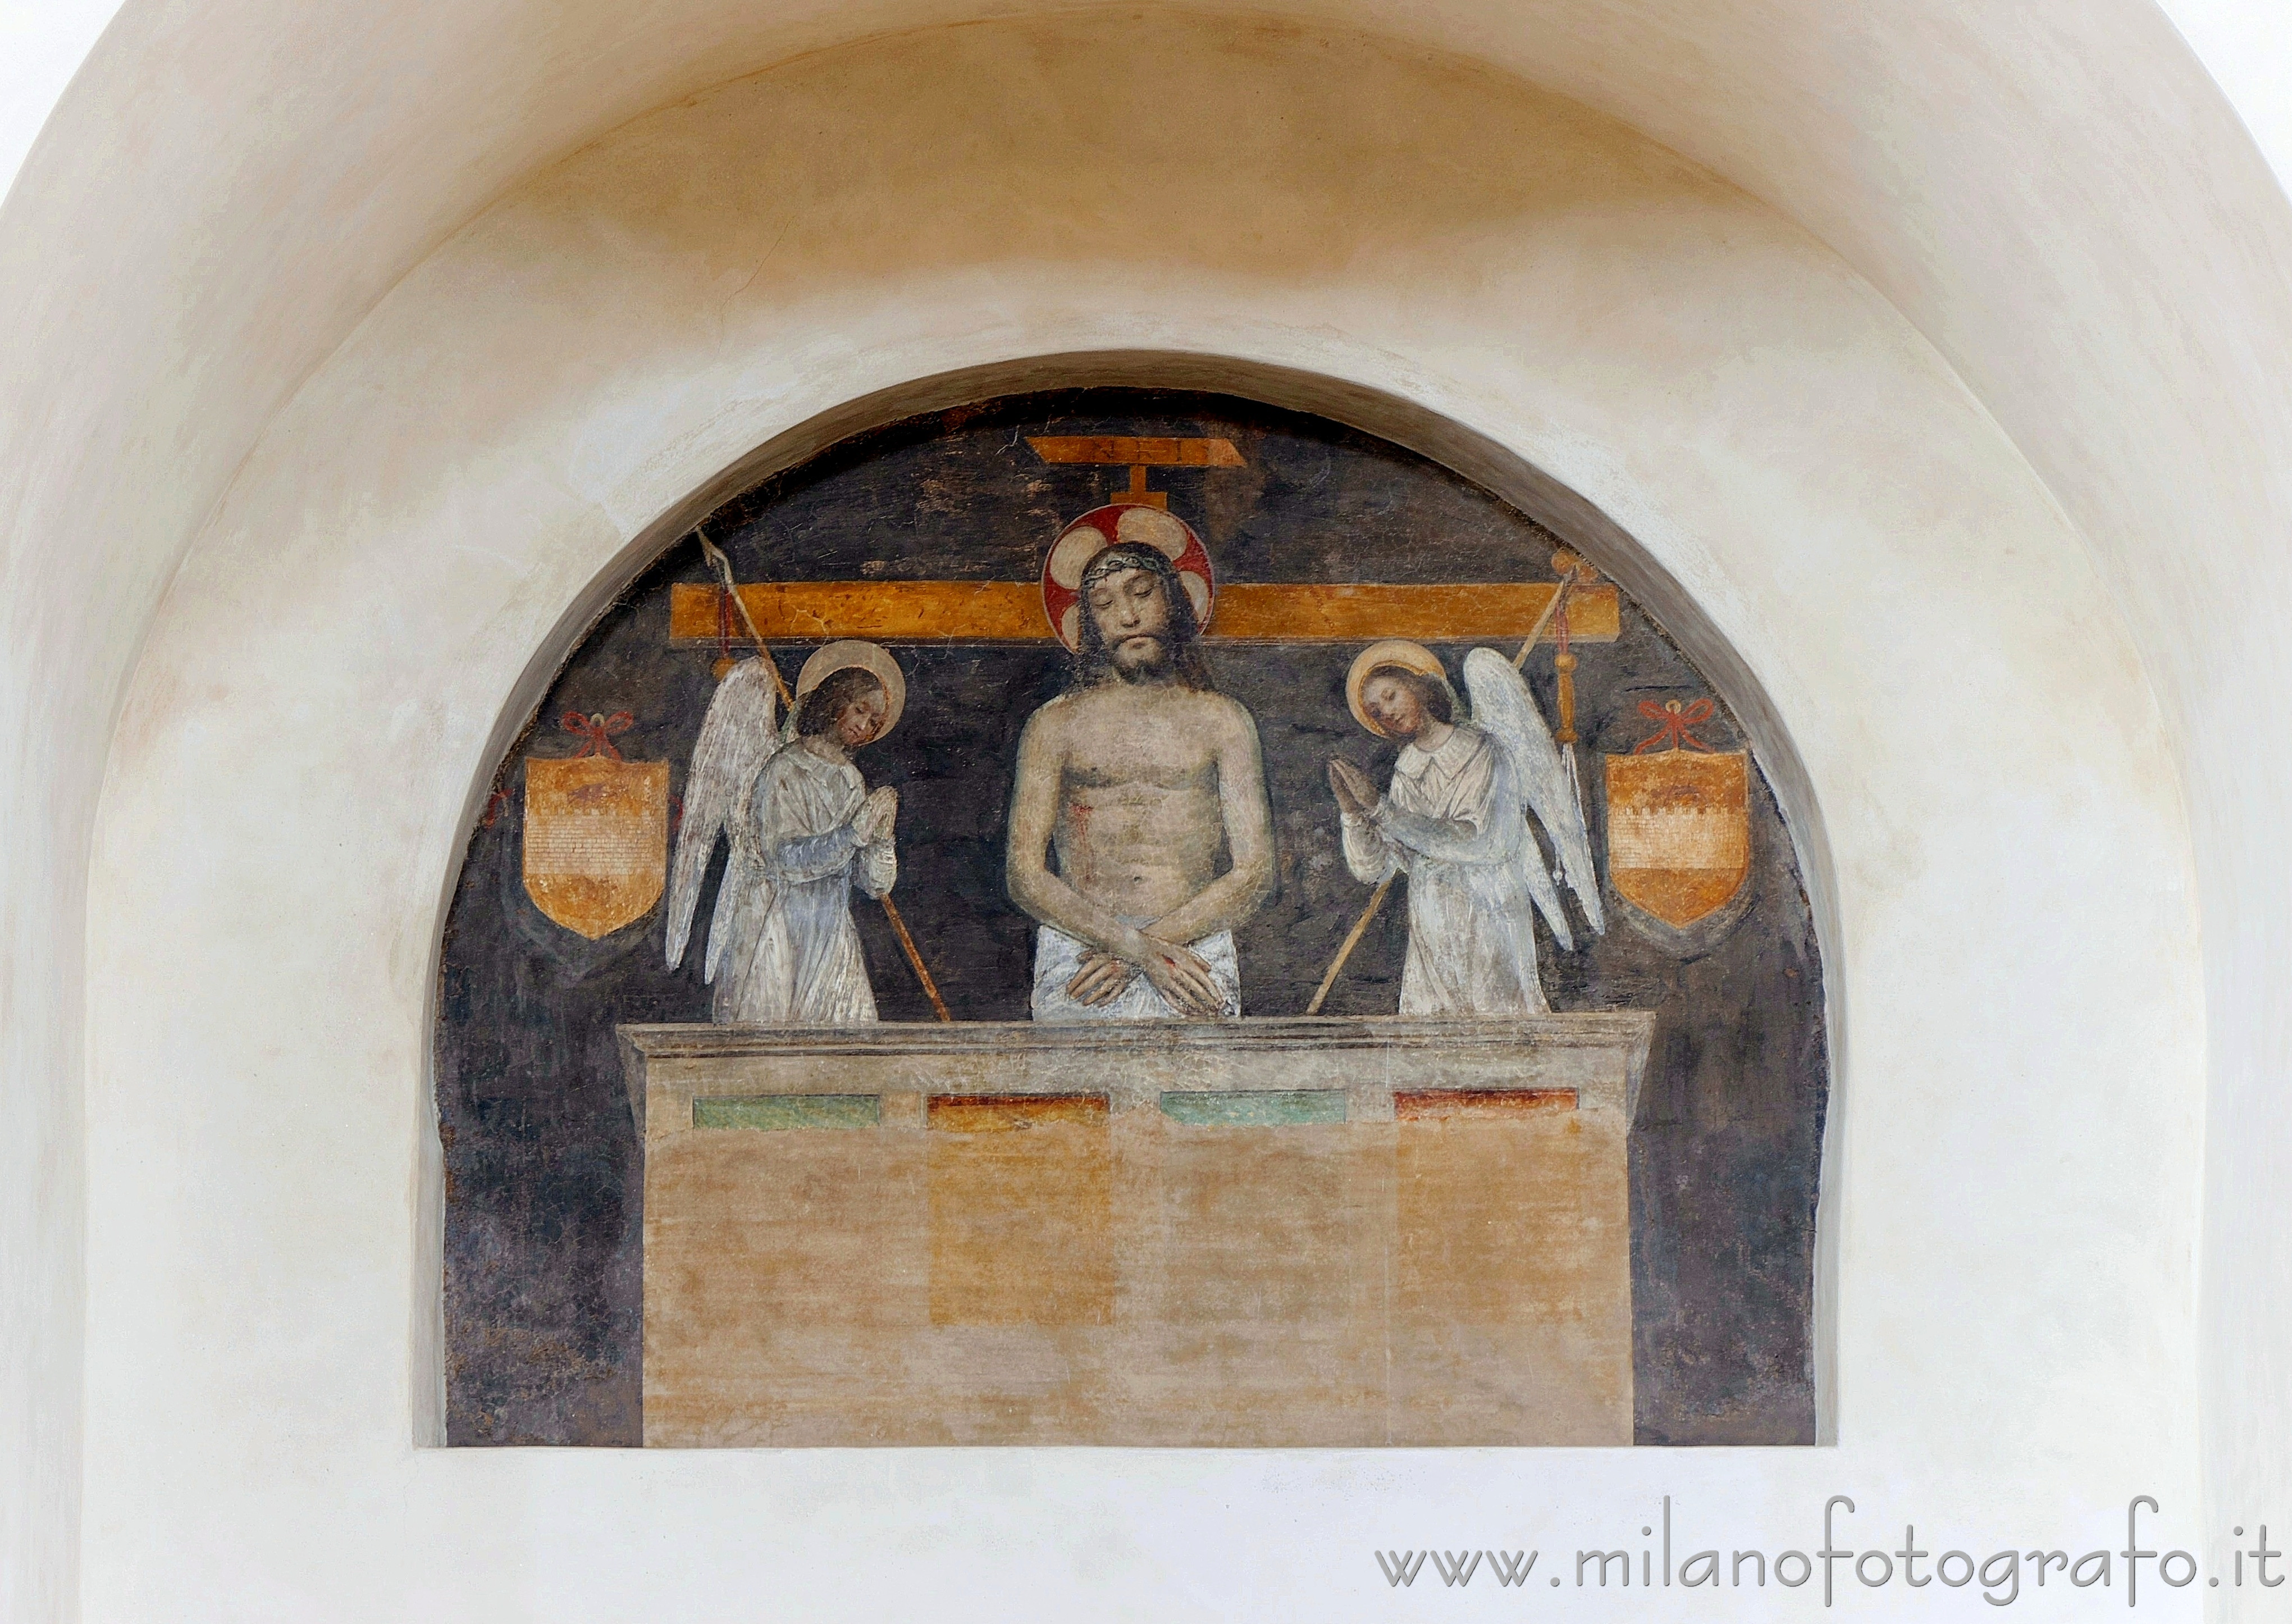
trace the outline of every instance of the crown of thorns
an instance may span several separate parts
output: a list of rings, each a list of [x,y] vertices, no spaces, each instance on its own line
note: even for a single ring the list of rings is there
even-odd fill
[[[1118,573],[1143,570],[1154,574],[1168,584],[1176,585],[1179,574],[1174,565],[1158,549],[1139,543],[1118,543],[1101,552],[1085,570],[1079,585],[1084,588]]]

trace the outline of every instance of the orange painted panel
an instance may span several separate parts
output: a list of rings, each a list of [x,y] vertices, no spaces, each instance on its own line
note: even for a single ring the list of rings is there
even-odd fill
[[[937,1096],[930,1101],[929,1200],[929,1319],[934,1326],[1106,1326],[1113,1319],[1116,1278],[1113,1248],[1112,1168],[1108,1103],[1103,1095],[1059,1095],[1030,1098]]]
[[[927,1105],[927,1127],[933,1132],[991,1133],[1022,1131],[1042,1124],[1058,1122],[1106,1123],[1110,1103],[1105,1095],[1074,1094],[1029,1095],[932,1095]]]
[[[1575,1111],[1578,1103],[1575,1089],[1463,1089],[1397,1090],[1393,1096],[1396,1119],[1406,1121],[1442,1119],[1452,1118],[1509,1117],[1553,1111]]]

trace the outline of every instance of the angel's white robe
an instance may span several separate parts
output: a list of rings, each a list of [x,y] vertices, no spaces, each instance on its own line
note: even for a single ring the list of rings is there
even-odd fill
[[[734,823],[735,846],[744,845],[770,896],[752,939],[736,941],[716,980],[711,1014],[718,1022],[838,1026],[876,1022],[878,1017],[848,898],[853,884],[872,898],[886,894],[896,881],[896,855],[891,840],[861,844],[851,825],[868,794],[860,774],[851,764],[828,762],[798,741],[779,750],[765,766],[746,804],[746,818]]]
[[[1402,1015],[1451,1015],[1542,1013],[1548,1007],[1540,986],[1533,925],[1535,907],[1524,864],[1542,861],[1526,822],[1513,766],[1493,737],[1459,723],[1437,751],[1427,753],[1410,744],[1401,750],[1389,790],[1374,812],[1343,814],[1343,847],[1354,877],[1372,885],[1400,870],[1407,872],[1410,931],[1400,1002]]]

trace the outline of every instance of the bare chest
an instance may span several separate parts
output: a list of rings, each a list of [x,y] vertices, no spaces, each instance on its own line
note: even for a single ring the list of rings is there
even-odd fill
[[[1067,788],[1098,800],[1129,790],[1166,793],[1215,788],[1217,749],[1207,719],[1194,707],[1174,704],[1121,705],[1110,695],[1110,702],[1085,707],[1072,718],[1067,739],[1064,776]]]

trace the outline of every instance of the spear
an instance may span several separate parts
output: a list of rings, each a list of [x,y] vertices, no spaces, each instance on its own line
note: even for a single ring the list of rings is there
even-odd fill
[[[730,558],[697,528],[695,533],[707,562],[722,578],[725,594],[738,611],[771,677],[792,730],[796,708],[795,698],[767,648],[765,641],[739,593]],[[887,893],[878,900],[940,1022],[951,1022],[953,1019],[892,898]]]
[[[1542,634],[1545,624],[1557,618],[1559,646],[1555,655],[1556,700],[1559,723],[1554,740],[1561,747],[1562,766],[1576,803],[1578,820],[1583,821],[1583,796],[1576,746],[1574,673],[1579,660],[1570,648],[1564,604],[1572,586],[1586,578],[1590,569],[1579,555],[1564,549],[1555,556],[1555,563],[1565,559],[1561,586],[1529,639],[1514,660],[1516,669],[1523,666],[1529,652]]]
[[[1347,960],[1381,907],[1398,876],[1397,870],[1379,883],[1365,909],[1349,933],[1318,987],[1305,1013],[1309,1016],[1319,1014],[1327,998]]]
[[[1540,613],[1513,661],[1515,669],[1524,669],[1526,661],[1547,628],[1561,611],[1577,579],[1577,570],[1581,562],[1572,561],[1563,574],[1554,596]]]

